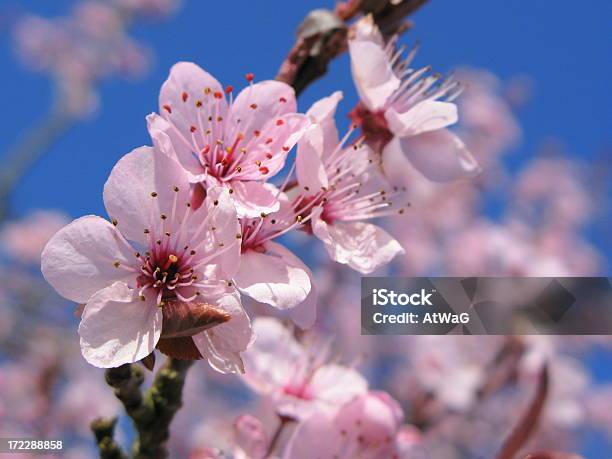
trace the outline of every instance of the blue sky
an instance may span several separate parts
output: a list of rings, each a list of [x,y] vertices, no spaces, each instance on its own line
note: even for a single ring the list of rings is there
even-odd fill
[[[542,143],[551,138],[561,139],[569,154],[587,162],[594,162],[612,151],[612,107],[609,94],[609,83],[612,78],[612,62],[609,58],[609,28],[606,22],[612,15],[612,2],[594,1],[577,8],[575,3],[540,0],[536,2],[473,0],[469,2],[433,0],[413,17],[416,27],[402,38],[404,42],[420,41],[422,45],[416,62],[420,65],[431,64],[439,71],[445,72],[464,65],[489,69],[503,79],[518,75],[530,75],[535,83],[532,101],[518,113],[525,134],[521,146],[509,158],[510,166],[515,169],[528,160]],[[149,143],[144,116],[156,109],[158,91],[172,64],[180,60],[191,60],[206,68],[225,84],[242,87],[245,72],[253,72],[258,79],[272,78],[290,46],[297,26],[308,11],[319,6],[331,7],[334,3],[328,0],[295,2],[269,0],[265,2],[235,1],[229,9],[227,3],[185,0],[178,14],[158,23],[140,23],[133,30],[133,35],[153,49],[156,57],[151,73],[141,81],[109,80],[101,85],[102,106],[96,117],[77,125],[48,151],[43,159],[27,174],[14,195],[14,211],[21,214],[33,208],[61,208],[73,216],[91,213],[103,214],[101,190],[108,174],[116,160],[135,147]],[[51,87],[45,76],[25,70],[15,59],[7,32],[9,17],[1,20],[0,61],[3,71],[2,99],[5,107],[1,114],[0,155],[30,126],[44,116],[51,100]],[[328,75],[308,88],[300,99],[300,108],[304,110],[315,100],[337,89],[344,90],[345,100],[340,112],[340,123],[348,124],[343,116],[356,101],[346,55],[333,62]],[[75,1],[3,0],[0,12],[28,11],[51,16],[65,14]],[[606,229],[601,227],[589,230],[588,236],[611,258],[612,248]]]
[[[514,158],[527,158],[546,138],[555,137],[563,140],[571,154],[589,162],[611,147],[610,136],[611,107],[608,87],[612,75],[605,21],[611,17],[612,3],[601,1],[585,2],[578,8],[574,2],[542,0],[536,2],[475,0],[468,2],[433,0],[414,16],[416,28],[404,37],[404,41],[420,40],[422,45],[417,64],[431,64],[441,72],[462,65],[488,68],[503,78],[519,74],[529,74],[535,81],[534,99],[519,113],[525,140]],[[295,28],[308,10],[318,6],[332,6],[332,1],[291,2],[276,0],[263,2],[237,1],[229,8],[226,2],[204,2],[186,0],[178,14],[163,22],[137,25],[133,34],[154,49],[156,58],[152,72],[142,81],[134,82],[115,79],[101,86],[102,106],[97,116],[77,126],[48,152],[45,157],[27,176],[15,194],[14,202],[19,212],[34,207],[62,208],[74,215],[102,212],[101,187],[114,162],[133,148],[148,142],[144,119],[146,114],[155,110],[158,91],[171,65],[178,60],[193,60],[218,77],[223,83],[241,86],[245,72],[254,72],[258,80],[273,77],[290,44]],[[44,76],[30,73],[17,62],[12,52],[8,35],[3,32],[0,50],[3,84],[1,88],[4,109],[0,115],[3,127],[0,139],[0,152],[5,150],[25,128],[43,116],[50,100],[50,86]],[[345,91],[345,112],[353,105],[355,95],[348,70],[348,61],[346,55],[333,63],[327,76],[309,88],[300,100],[300,107],[305,110],[312,101],[339,88]],[[62,14],[75,2],[68,0],[59,0],[52,2],[3,0],[2,4],[46,15]]]
[[[404,42],[420,41],[422,45],[416,64],[432,64],[436,70],[445,72],[462,65],[488,68],[503,79],[522,74],[531,76],[535,82],[533,100],[518,113],[524,132],[523,142],[510,158],[511,167],[516,168],[526,161],[547,138],[561,139],[569,154],[589,163],[611,152],[610,124],[612,120],[609,85],[612,76],[606,20],[612,17],[612,3],[603,1],[584,2],[579,8],[575,2],[540,0],[535,2],[475,0],[468,2],[433,0],[413,17],[416,27],[402,38]],[[295,29],[307,12],[316,7],[332,7],[334,2],[329,0],[292,2],[277,0],[258,2],[239,0],[231,3],[185,0],[178,14],[162,22],[138,24],[132,34],[153,49],[156,57],[152,71],[145,79],[136,82],[114,79],[103,83],[100,89],[102,100],[101,109],[95,117],[79,124],[49,150],[44,157],[26,176],[14,194],[14,212],[21,214],[33,208],[60,208],[74,216],[91,213],[103,214],[101,187],[114,163],[133,148],[149,142],[145,126],[145,115],[156,109],[158,91],[172,64],[180,60],[191,60],[206,68],[225,84],[242,87],[245,72],[254,72],[257,79],[272,78],[291,44]],[[6,18],[0,21],[0,59],[2,74],[1,96],[4,107],[1,113],[0,155],[30,126],[45,115],[51,99],[51,87],[44,75],[30,73],[17,62],[12,51]],[[339,115],[344,115],[357,100],[350,77],[347,56],[334,61],[327,76],[307,89],[298,103],[304,111],[313,101],[338,89],[345,91],[345,101]],[[2,0],[0,12],[25,11],[52,16],[66,13],[75,1]],[[605,229],[597,228],[587,235],[610,257],[612,250]]]
[[[511,166],[516,167],[529,158],[543,141],[552,137],[562,140],[570,154],[589,162],[611,150],[610,134],[611,108],[608,86],[612,76],[605,21],[611,17],[612,3],[603,1],[584,2],[579,8],[574,2],[542,0],[536,2],[475,0],[468,2],[433,0],[413,17],[417,27],[402,38],[407,43],[418,39],[423,44],[416,63],[429,64],[443,72],[462,65],[487,68],[503,78],[524,74],[531,76],[535,83],[534,98],[519,114],[524,131],[524,142],[510,158]],[[74,216],[91,213],[103,214],[101,195],[103,183],[116,160],[133,148],[149,142],[145,126],[145,115],[156,109],[158,91],[172,64],[179,60],[192,60],[204,67],[224,83],[241,87],[245,72],[255,72],[257,79],[272,78],[289,47],[297,25],[311,8],[334,5],[330,0],[292,2],[277,0],[263,2],[235,1],[230,9],[225,2],[185,0],[179,13],[163,22],[138,24],[132,34],[153,49],[156,57],[152,71],[145,79],[135,82],[114,79],[101,85],[102,108],[95,117],[78,125],[48,151],[43,159],[26,176],[14,194],[14,210],[20,214],[32,208],[60,208]],[[50,103],[51,91],[48,79],[23,68],[15,59],[7,32],[7,20],[2,20],[0,51],[3,84],[0,89],[4,107],[1,113],[0,155],[30,126],[43,116]],[[340,88],[346,93],[341,115],[348,111],[356,99],[348,68],[348,58],[344,56],[333,63],[327,76],[310,87],[299,100],[300,108],[305,109],[316,99]],[[60,0],[52,2],[3,0],[0,11],[28,11],[50,16],[66,13],[74,1]],[[587,235],[610,256],[612,248],[604,229],[596,228]]]

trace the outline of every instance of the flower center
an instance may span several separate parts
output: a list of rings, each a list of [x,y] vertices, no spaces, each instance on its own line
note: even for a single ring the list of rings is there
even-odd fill
[[[241,230],[242,234],[241,252],[244,252],[248,250],[254,250],[259,252],[263,252],[262,241],[267,232],[263,225],[268,226],[265,221],[266,218],[272,218],[274,224],[276,224],[276,220],[274,218],[265,216],[262,213],[262,216],[258,218],[244,218],[240,219]]]
[[[259,120],[269,118],[266,110],[259,107],[255,99],[256,93],[252,90],[253,74],[247,74],[247,79],[252,89],[246,89],[246,102],[239,118],[234,116],[233,86],[227,86],[224,91],[214,91],[209,87],[202,88],[204,93],[192,94],[184,90],[181,94],[182,104],[195,106],[195,112],[190,115],[187,126],[183,126],[185,119],[178,124],[173,121],[177,109],[169,103],[162,105],[164,118],[171,123],[179,139],[192,153],[198,160],[206,173],[220,181],[264,179],[270,173],[274,158],[289,152],[290,148],[277,142],[285,127],[285,120],[281,117],[261,128]],[[277,103],[282,105],[288,102],[285,97],[279,97]],[[229,95],[229,102],[226,107],[226,95]]]
[[[141,294],[147,289],[152,289],[156,291],[159,299],[158,304],[162,301],[176,298],[176,289],[180,287],[185,287],[190,285],[198,279],[194,274],[189,262],[189,256],[184,252],[176,255],[163,247],[153,249],[145,254],[141,268],[141,274],[137,279],[137,285],[141,290]]]
[[[376,147],[381,148],[389,142],[393,138],[393,134],[390,131],[386,120],[383,111],[373,112],[370,111],[360,102],[348,115],[351,120],[357,125],[361,127],[362,132],[368,142]]]
[[[242,232],[241,251],[253,250],[261,253],[265,252],[264,243],[279,237],[284,234],[294,229],[298,228],[309,231],[309,221],[311,217],[311,212],[314,206],[321,202],[320,196],[316,197],[308,197],[301,194],[293,201],[292,206],[288,206],[276,213],[269,215],[262,213],[260,217],[254,218],[241,218],[240,223]]]
[[[283,393],[287,395],[292,396],[299,399],[306,400],[312,400],[315,398],[311,392],[308,382],[305,382],[301,384],[289,384],[283,387]]]

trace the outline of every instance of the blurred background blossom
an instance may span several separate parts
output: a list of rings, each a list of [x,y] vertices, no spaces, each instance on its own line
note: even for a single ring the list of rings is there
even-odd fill
[[[133,147],[147,142],[144,117],[157,108],[157,91],[173,62],[193,59],[229,83],[249,71],[270,79],[293,42],[294,30],[312,6],[274,1],[265,7],[239,1],[231,13],[225,3],[166,0],[65,0],[43,4],[32,0],[4,3],[0,8],[5,112],[0,146],[5,164],[0,183],[3,213],[0,234],[0,436],[40,436],[65,439],[67,448],[61,457],[87,458],[96,455],[88,425],[95,417],[121,414],[121,409],[100,371],[86,364],[79,354],[73,305],[66,304],[41,280],[38,267],[40,253],[47,240],[69,220],[69,216],[103,212],[99,191],[114,161]],[[548,0],[531,5],[528,17],[516,2],[494,5],[483,0],[469,5],[433,0],[413,17],[415,28],[399,40],[409,45],[419,37],[423,44],[416,61],[455,71],[455,78],[466,85],[458,102],[460,121],[453,129],[473,152],[484,172],[476,179],[442,184],[431,182],[415,171],[401,177],[412,202],[406,218],[388,223],[387,228],[402,244],[407,253],[379,274],[471,276],[576,276],[610,274],[610,183],[609,92],[605,78],[585,79],[584,68],[603,68],[602,75],[611,73],[601,36],[610,5],[560,5]],[[333,430],[363,417],[371,403],[389,415],[379,425],[367,424],[367,445],[377,443],[380,433],[393,436],[392,448],[378,453],[447,459],[492,457],[531,397],[543,362],[549,362],[550,389],[539,427],[528,448],[575,451],[586,457],[607,459],[612,448],[612,403],[611,340],[607,337],[477,337],[463,336],[375,337],[359,335],[359,276],[342,266],[328,263],[322,250],[301,234],[287,235],[287,244],[312,267],[321,298],[316,328],[303,334],[290,327],[280,333],[295,334],[297,347],[325,337],[329,363],[364,376],[370,390],[332,416],[321,415],[308,424],[286,423],[278,416],[278,396],[259,396],[251,380],[217,374],[204,365],[195,365],[188,377],[184,398],[188,401],[172,425],[171,457],[196,458],[222,457],[219,450],[231,451],[236,457],[264,457],[273,437],[293,457],[306,457],[300,447],[326,433],[318,431],[323,425]],[[310,86],[299,99],[302,112],[316,100],[341,88],[347,97],[338,119],[342,121],[358,99],[353,88],[346,55],[333,63],[328,76]],[[130,439],[128,420],[120,417],[117,439],[125,445]],[[255,346],[245,360],[260,363],[268,357]],[[581,26],[571,33],[558,25],[570,21]],[[252,305],[259,316],[272,314],[271,310]],[[349,448],[359,448],[359,441],[348,441]],[[285,319],[272,325],[283,330]],[[333,8],[331,1],[314,6]]]
[[[18,58],[30,69],[47,74],[51,78],[56,90],[56,110],[65,111],[76,117],[89,115],[98,108],[99,98],[97,86],[103,79],[117,76],[130,79],[141,77],[150,69],[151,54],[149,49],[128,36],[129,27],[142,16],[159,16],[171,14],[177,5],[172,1],[115,1],[90,0],[75,3],[67,15],[54,18],[47,18],[27,13],[19,16],[13,30],[14,47]]]

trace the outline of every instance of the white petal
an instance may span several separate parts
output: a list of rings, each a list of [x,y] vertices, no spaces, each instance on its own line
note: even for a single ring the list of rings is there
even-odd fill
[[[127,282],[135,278],[135,274],[121,268],[115,267],[115,261],[127,266],[136,259],[127,245],[121,241],[121,236],[115,227],[107,221],[97,216],[85,216],[74,221],[55,234],[47,244],[41,256],[41,268],[44,277],[56,290],[59,294],[70,300],[80,303],[85,303],[96,292],[120,280]]]
[[[346,264],[363,274],[368,274],[390,262],[396,255],[404,253],[402,246],[384,230],[376,225],[359,221],[355,222],[335,222],[331,225],[319,218],[313,218],[313,231],[316,236],[323,241],[331,258],[339,263]]]
[[[226,139],[233,140],[238,132],[243,132],[246,123],[250,132],[256,130],[263,130],[264,125],[270,120],[297,111],[295,92],[292,87],[285,83],[273,80],[266,80],[251,85],[242,90],[235,99],[228,115],[226,134]],[[257,106],[256,110],[250,107]]]
[[[321,99],[313,104],[306,114],[322,129],[323,135],[323,152],[330,154],[339,142],[338,133],[335,121],[335,115],[338,103],[343,97],[342,91],[336,91],[331,95]]]
[[[193,261],[197,262],[202,258],[209,260],[206,264],[207,268],[215,269],[216,278],[231,279],[238,270],[240,262],[240,240],[236,236],[241,232],[234,203],[227,189],[220,186],[207,188],[207,195],[202,205],[190,216],[187,227],[185,228],[186,240],[190,241],[191,247],[196,248],[199,256]],[[210,257],[215,253],[219,253],[215,258]],[[202,223],[207,227],[201,228]]]
[[[306,354],[304,348],[297,342],[288,328],[283,326],[279,320],[268,317],[259,317],[253,321],[253,331],[256,337],[254,343],[246,352],[244,358],[246,372],[244,378],[245,382],[254,390],[262,394],[267,394],[285,385],[292,378],[296,362],[303,360]]]
[[[372,41],[351,40],[349,43],[349,51],[351,59],[351,68],[353,77],[357,90],[362,101],[370,111],[376,111],[383,108],[391,96],[400,86],[400,80],[395,74],[390,64],[389,59],[383,47]]]
[[[440,182],[453,180],[461,178],[468,178],[476,176],[480,171],[480,167],[463,142],[448,130],[442,129],[435,131],[428,132],[412,137],[399,138],[399,147],[409,159],[414,167],[430,180]]]
[[[138,291],[128,288],[123,282],[118,282],[95,294],[86,304],[79,328],[81,348],[84,357],[91,364],[98,367],[106,368],[117,367],[123,364],[137,362],[151,353],[154,349],[161,335],[162,319],[162,312],[156,305],[154,295],[144,301],[139,300]]]
[[[193,148],[187,147],[184,142],[177,138],[178,135],[168,120],[165,119],[157,114],[153,113],[147,116],[147,128],[155,146],[158,150],[177,161],[190,173],[192,182],[202,181],[206,170],[192,151]]]
[[[291,321],[303,330],[311,328],[314,324],[317,318],[318,296],[317,288],[312,278],[312,273],[309,271],[311,278],[311,289],[305,300],[296,307],[289,309],[288,313]]]
[[[329,184],[326,170],[323,162],[324,148],[323,128],[319,125],[313,125],[304,135],[298,145],[298,150],[296,156],[296,173],[299,184],[313,194],[317,193],[323,188],[327,188]]]
[[[263,182],[249,181],[233,181],[228,184],[233,191],[232,196],[234,200],[239,217],[257,218],[263,213],[267,214],[275,212],[279,210],[280,204],[277,197],[278,191],[275,187]]]
[[[117,227],[127,239],[142,243],[146,241],[144,233],[145,228],[152,230],[157,226],[161,228],[161,214],[165,214],[173,221],[179,221],[186,209],[186,204],[190,199],[188,178],[183,168],[174,160],[154,148],[146,147],[141,147],[124,156],[114,167],[105,185],[103,195],[104,201],[108,214],[118,222]],[[175,198],[177,203],[175,214],[172,215]],[[175,186],[179,189],[178,193],[174,191]],[[156,194],[154,198],[152,193]]]
[[[311,381],[310,386],[316,397],[333,405],[342,405],[358,395],[365,394],[368,389],[368,384],[365,378],[359,372],[352,368],[334,364],[329,364],[319,368],[315,373]]]
[[[452,103],[428,100],[424,100],[409,109],[405,112],[399,113],[392,107],[386,110],[384,115],[387,122],[392,133],[400,137],[404,137],[417,135],[421,133],[440,129],[456,123],[458,119],[457,110],[457,106]]]
[[[240,291],[258,301],[271,305],[280,309],[292,308],[298,305],[306,299],[311,289],[311,284],[308,269],[297,257],[284,247],[273,242],[267,242],[264,247],[266,253],[260,253],[251,249],[242,253],[241,266],[235,280]]]
[[[192,337],[194,342],[200,352],[214,369],[222,373],[244,373],[244,367],[241,356],[242,352],[246,350],[252,340],[252,335],[250,319],[242,307],[238,293],[224,293],[216,297],[205,297],[204,300],[209,302],[229,313],[231,317],[229,321]]]

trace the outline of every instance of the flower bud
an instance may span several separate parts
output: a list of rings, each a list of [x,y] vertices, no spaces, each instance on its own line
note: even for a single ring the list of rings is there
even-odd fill
[[[156,347],[164,354],[173,358],[184,360],[200,360],[202,356],[195,345],[191,337],[230,320],[230,315],[226,312],[207,303],[193,302],[188,303],[174,300],[165,302],[162,308],[163,320],[161,337]]]

